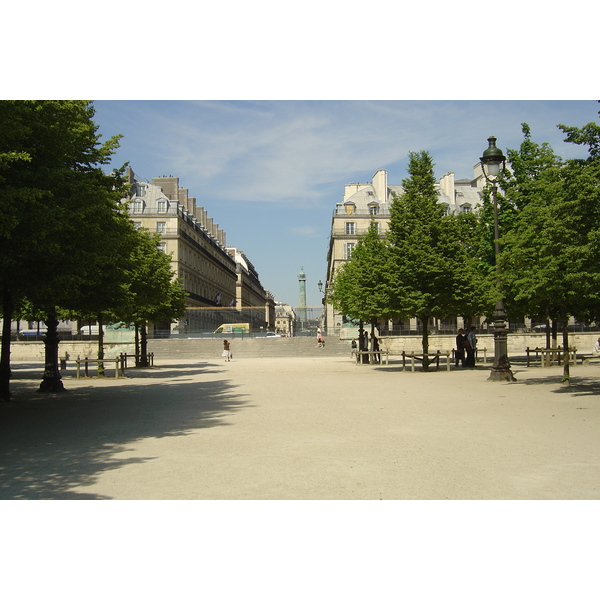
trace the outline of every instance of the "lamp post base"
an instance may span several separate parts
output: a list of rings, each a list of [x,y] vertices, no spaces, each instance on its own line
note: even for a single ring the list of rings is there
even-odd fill
[[[488,378],[488,381],[504,381],[513,382],[518,380],[514,377],[510,368],[506,366],[502,367],[493,367]]]
[[[506,324],[506,315],[504,311],[503,300],[498,300],[494,316],[494,361],[488,381],[507,381],[511,382],[516,381],[510,368],[510,363],[508,357],[508,350]]]

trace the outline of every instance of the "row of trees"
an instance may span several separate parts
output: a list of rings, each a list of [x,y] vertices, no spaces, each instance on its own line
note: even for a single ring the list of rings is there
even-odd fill
[[[567,323],[570,316],[589,322],[600,320],[600,126],[591,123],[581,128],[558,125],[566,135],[566,141],[587,147],[587,158],[563,161],[548,144],[534,144],[528,124],[522,124],[524,139],[519,149],[507,151],[509,166],[499,177],[498,209],[502,250],[499,263],[495,265],[493,211],[490,194],[485,190],[481,209],[475,214],[446,215],[437,200],[432,158],[426,151],[409,153],[408,177],[403,180],[404,194],[395,198],[391,206],[389,229],[384,239],[380,238],[374,223],[354,249],[351,259],[340,268],[333,281],[329,301],[347,317],[373,326],[380,319],[417,317],[422,326],[424,356],[429,350],[428,324],[431,317],[444,318],[460,315],[468,320],[475,315],[484,315],[490,320],[497,300],[503,296],[507,312],[512,320],[540,316],[563,324],[563,346],[568,347]],[[568,364],[565,360],[565,381],[569,378]],[[423,364],[426,370],[429,362],[425,355]]]
[[[92,103],[81,101],[1,101],[0,106],[0,204],[3,218],[0,224],[0,288],[3,325],[0,361],[0,399],[8,400],[10,396],[10,323],[18,317],[44,321],[47,325],[45,370],[39,391],[62,391],[58,367],[57,318],[82,318],[96,320],[99,324],[120,321],[144,329],[148,321],[171,320],[183,314],[185,293],[174,277],[169,258],[158,247],[158,235],[135,229],[121,200],[127,196],[124,167],[107,175],[103,170],[118,146],[119,135],[101,143]],[[99,342],[98,359],[104,359],[102,333]],[[103,365],[99,363],[99,374],[103,374]]]

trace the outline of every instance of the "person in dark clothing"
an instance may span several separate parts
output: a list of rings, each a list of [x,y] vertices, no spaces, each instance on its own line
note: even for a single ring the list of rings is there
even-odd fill
[[[373,343],[373,351],[375,352],[379,352],[379,341],[375,334],[373,333],[372,337]],[[375,354],[373,355],[374,361],[374,363],[379,364],[380,364],[381,360],[381,355],[379,354]]]
[[[455,367],[458,367],[460,359],[461,367],[465,367],[465,343],[466,337],[464,334],[464,329],[460,328],[456,337],[455,365]]]
[[[475,361],[477,345],[476,330],[476,326],[471,326],[469,332],[466,337],[466,366],[471,368],[475,368]]]

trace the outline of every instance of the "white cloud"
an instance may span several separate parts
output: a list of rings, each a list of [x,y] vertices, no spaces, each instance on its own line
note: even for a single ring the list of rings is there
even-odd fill
[[[291,231],[301,236],[310,237],[317,237],[318,230],[314,227],[308,226],[302,227],[291,227]]]

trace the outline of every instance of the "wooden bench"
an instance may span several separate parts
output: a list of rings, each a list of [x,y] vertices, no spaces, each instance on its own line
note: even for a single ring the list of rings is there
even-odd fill
[[[439,370],[439,361],[441,357],[446,356],[446,370],[450,371],[450,351],[443,353],[438,350],[434,353],[408,353],[402,352],[403,370],[406,370],[406,358],[411,358],[411,371],[414,372],[415,370],[415,360],[423,362],[425,356],[435,358],[430,362],[436,364],[436,370]]]
[[[385,364],[388,365],[389,363],[389,352],[384,350],[377,351],[355,351],[356,357],[356,364],[368,364],[362,362],[360,358],[362,356],[369,356],[369,364],[380,364],[374,361],[376,356],[379,356],[381,363],[381,356],[383,355],[385,358]]]
[[[128,369],[127,358],[137,358],[137,355],[133,354],[130,354],[122,353],[119,355],[121,359],[123,364],[123,369]],[[144,356],[147,358],[148,364],[151,368],[153,365],[153,353],[150,353]],[[139,359],[140,358],[145,355],[140,355]]]
[[[77,367],[77,373],[76,377],[81,379],[81,364],[85,365],[84,366],[84,377],[89,377],[88,368],[89,363],[103,363],[114,363],[115,375],[113,376],[117,379],[120,375],[124,377],[125,376],[123,363],[120,357],[115,358],[93,359],[88,358],[80,359],[79,357],[75,360]]]
[[[541,348],[537,347],[532,349],[528,347],[526,348],[527,362],[527,367],[529,367],[531,361],[530,354],[535,352],[535,360],[540,359],[540,367],[550,367],[553,362],[561,365],[564,350],[560,345],[556,348]],[[569,362],[576,365],[576,355],[577,349],[573,347],[568,349],[569,358]]]

